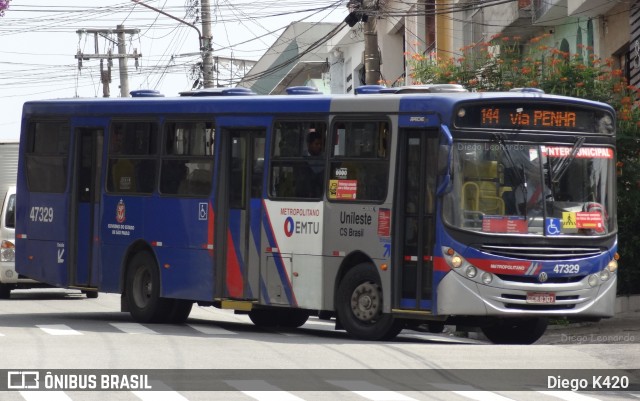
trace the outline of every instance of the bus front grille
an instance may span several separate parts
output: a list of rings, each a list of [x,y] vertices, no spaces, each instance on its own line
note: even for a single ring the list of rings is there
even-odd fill
[[[523,276],[513,275],[497,274],[498,277],[504,281],[524,283],[530,283],[539,284],[540,282],[538,276]],[[579,276],[559,277],[548,277],[544,284],[565,284],[578,282],[585,278],[584,274]]]
[[[606,251],[602,249],[595,247],[554,246],[539,246],[517,245],[481,245],[475,248],[482,252],[496,256],[522,259],[545,260],[562,260],[593,257],[600,255]]]

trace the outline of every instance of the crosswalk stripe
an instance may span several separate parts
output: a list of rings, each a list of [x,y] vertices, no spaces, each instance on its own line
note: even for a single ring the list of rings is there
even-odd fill
[[[506,397],[500,395],[492,392],[486,391],[454,391],[452,392],[463,397],[478,401],[513,401],[513,399]]]
[[[382,387],[365,381],[335,380],[328,380],[327,382],[335,386],[343,388],[370,400],[377,401],[415,401],[415,399],[393,391],[389,391]],[[359,390],[364,388],[368,390]]]
[[[538,393],[557,398],[567,401],[599,401],[599,399],[577,393],[570,391],[538,391]]]
[[[513,401],[513,399],[491,392],[487,391],[477,391],[474,387],[467,385],[456,384],[450,383],[428,383],[432,386],[440,389],[444,391],[449,391],[462,397],[478,401]]]
[[[110,325],[128,334],[158,334],[158,333],[140,324],[136,323],[110,323]]]
[[[211,335],[217,335],[234,334],[234,332],[224,329],[220,327],[212,326],[208,326],[196,324],[188,324],[188,326],[204,334]]]
[[[72,399],[63,392],[59,391],[20,391],[20,395],[27,401],[72,401]]]
[[[51,335],[82,335],[84,334],[73,329],[66,325],[60,324],[56,324],[54,325],[37,325],[38,328]]]
[[[133,391],[132,393],[140,399],[144,401],[188,401],[188,399],[178,393],[174,391]]]
[[[237,389],[246,395],[259,401],[304,401],[304,400],[288,392],[280,390],[279,388],[270,384],[263,380],[228,380],[224,382]]]

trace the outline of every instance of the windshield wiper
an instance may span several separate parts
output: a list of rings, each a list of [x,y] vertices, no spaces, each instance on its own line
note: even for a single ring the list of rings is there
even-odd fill
[[[572,149],[568,155],[562,158],[552,167],[551,176],[551,180],[553,184],[557,184],[566,172],[573,161],[585,141],[585,137],[578,137],[575,142]]]
[[[505,141],[503,136],[499,134],[493,134],[492,139],[498,143],[501,149],[508,160],[513,172],[517,174],[517,178],[523,183],[525,178],[524,174],[524,170],[518,170],[514,161],[511,155],[509,148],[505,145]]]

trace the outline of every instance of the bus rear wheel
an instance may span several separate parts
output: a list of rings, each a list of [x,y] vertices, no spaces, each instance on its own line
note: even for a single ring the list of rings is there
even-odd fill
[[[154,257],[147,252],[141,252],[134,256],[128,266],[125,286],[125,294],[131,315],[137,322],[144,323],[153,323],[162,322],[170,311],[172,305],[171,300],[160,297],[160,282],[158,269]]]
[[[514,318],[510,319],[503,319],[496,323],[488,326],[482,327],[481,329],[485,336],[492,342],[496,344],[532,344],[538,340],[545,332],[548,324],[548,318],[525,318],[523,319]]]
[[[171,305],[169,311],[164,320],[166,323],[181,324],[187,321],[193,306],[193,302],[191,301],[179,299],[175,299],[171,301]]]
[[[340,323],[352,337],[365,340],[388,340],[394,338],[403,328],[403,323],[389,314],[383,313],[383,295],[379,276],[372,264],[364,263],[356,266],[347,272],[339,284],[336,296],[336,314]]]

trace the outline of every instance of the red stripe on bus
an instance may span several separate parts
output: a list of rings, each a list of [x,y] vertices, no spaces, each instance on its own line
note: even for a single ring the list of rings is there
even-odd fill
[[[230,231],[228,231],[227,246],[226,280],[226,284],[229,296],[239,298],[243,296],[243,280],[238,259],[233,242],[233,239]]]
[[[443,272],[447,272],[451,270],[451,269],[443,257],[435,257],[434,255],[433,260],[433,270],[436,271]]]

